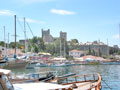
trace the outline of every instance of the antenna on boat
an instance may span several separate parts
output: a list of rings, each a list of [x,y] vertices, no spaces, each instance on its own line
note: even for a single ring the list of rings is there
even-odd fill
[[[15,56],[16,54],[16,15],[14,15],[15,25]]]

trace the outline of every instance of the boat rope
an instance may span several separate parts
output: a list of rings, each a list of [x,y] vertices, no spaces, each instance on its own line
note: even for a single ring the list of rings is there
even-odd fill
[[[16,17],[19,24],[22,30],[24,31],[24,29],[18,17]]]
[[[29,28],[31,33],[33,36],[34,38],[34,35],[32,31],[31,27],[30,27],[28,22],[26,22],[28,27]]]
[[[104,78],[101,79],[110,90],[112,90],[112,88],[106,83],[108,82],[104,82],[106,81],[102,79]],[[96,70],[95,70],[94,72],[99,72]],[[93,72],[92,70],[89,71]],[[103,76],[102,75],[102,77],[103,77]]]
[[[110,90],[112,90],[112,88],[105,82],[106,81],[102,79],[102,80]]]
[[[33,37],[35,37],[30,26],[28,22],[26,22],[29,29]],[[40,48],[40,44],[39,46],[38,41],[37,39],[35,42],[35,45],[39,48]]]

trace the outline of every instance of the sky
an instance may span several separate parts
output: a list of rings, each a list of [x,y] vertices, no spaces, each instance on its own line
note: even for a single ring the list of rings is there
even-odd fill
[[[110,46],[116,45],[120,45],[119,31],[120,17],[120,0],[1,0],[0,5],[0,41],[4,41],[4,31],[3,27],[5,26],[5,31],[6,43],[8,39],[8,33],[10,33],[10,34],[9,38],[10,42],[14,41],[14,15],[17,15],[17,40],[24,39],[23,25],[24,25],[23,21],[23,17],[25,17],[27,22],[28,22],[30,27],[34,34],[34,36],[41,36],[41,30],[42,28],[46,30],[50,28],[50,32],[53,37],[59,37],[59,33],[60,31],[67,32],[67,40],[76,39],[80,40],[78,41],[84,43],[88,41],[91,42],[97,40],[99,40],[105,43],[107,43],[107,39]],[[30,31],[28,27],[26,25],[27,38],[32,38],[33,36]]]

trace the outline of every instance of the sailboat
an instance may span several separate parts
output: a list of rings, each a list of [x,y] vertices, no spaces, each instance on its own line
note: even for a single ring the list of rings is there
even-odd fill
[[[3,68],[11,69],[14,68],[25,68],[25,67],[28,63],[29,62],[29,58],[26,56],[22,56],[18,57],[16,53],[16,14],[15,17],[15,52],[13,57],[8,57],[7,62],[4,66]]]

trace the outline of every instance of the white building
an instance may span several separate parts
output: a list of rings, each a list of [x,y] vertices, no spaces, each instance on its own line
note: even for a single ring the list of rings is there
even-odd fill
[[[69,56],[72,56],[74,58],[78,58],[83,54],[85,53],[82,51],[76,50],[72,50],[70,51],[69,52]]]

